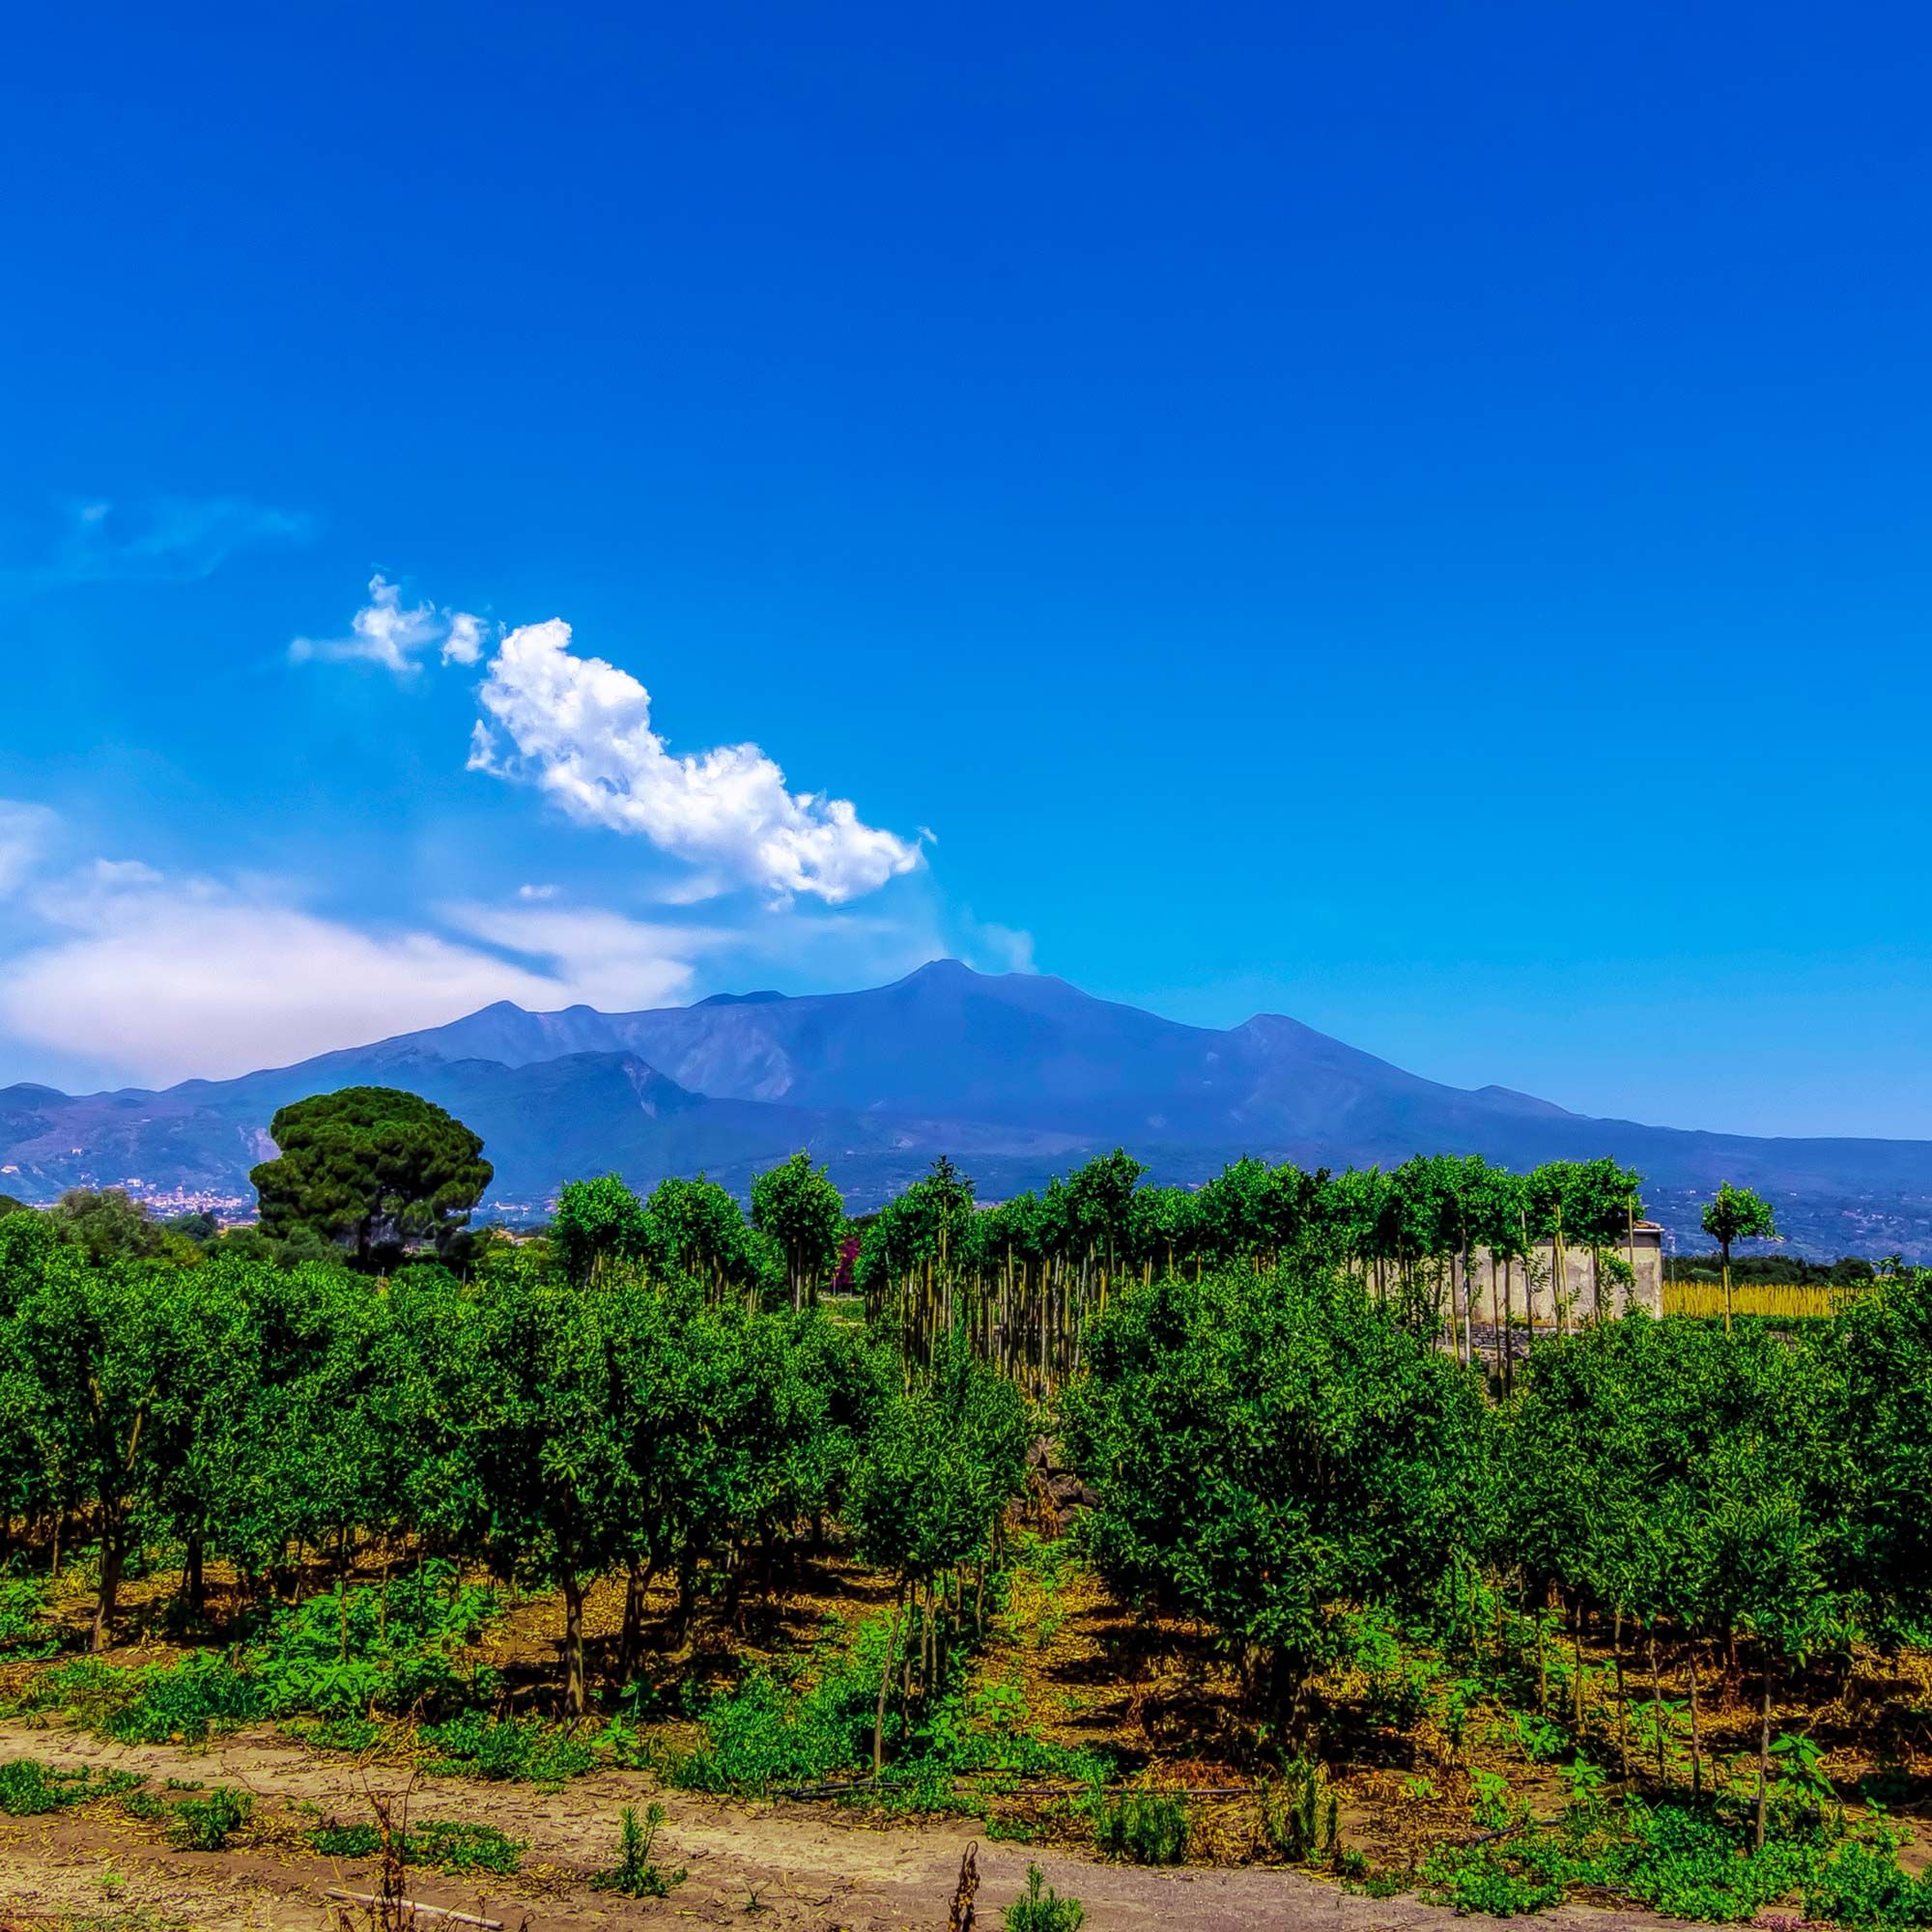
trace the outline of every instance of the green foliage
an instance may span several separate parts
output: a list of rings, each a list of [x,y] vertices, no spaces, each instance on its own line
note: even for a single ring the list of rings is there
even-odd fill
[[[1907,1874],[1896,1862],[1897,1838],[1879,1824],[1856,1833],[1802,1826],[1772,1835],[1762,1850],[1754,1850],[1747,1807],[1726,1804],[1699,1808],[1628,1799],[1613,1811],[1588,1796],[1553,1827],[1515,1830],[1502,1841],[1470,1848],[1443,1848],[1426,1861],[1422,1875],[1433,1895],[1462,1912],[1500,1916],[1543,1910],[1575,1889],[1613,1892],[1672,1918],[1741,1923],[1796,1893],[1804,1897],[1806,1915],[1867,1932],[1903,1932],[1932,1924],[1932,1882]]]
[[[30,1688],[28,1702],[33,1709],[59,1711],[71,1720],[118,1742],[146,1744],[203,1743],[215,1732],[231,1729],[265,1715],[259,1686],[224,1653],[191,1655],[175,1663],[125,1668],[91,1659],[76,1659],[38,1678]]]
[[[595,1768],[597,1759],[590,1746],[570,1729],[532,1719],[494,1718],[470,1711],[438,1724],[423,1726],[418,1736],[430,1754],[422,1766],[428,1775],[452,1775],[519,1781],[554,1788]]]
[[[59,1647],[59,1634],[47,1622],[48,1586],[39,1578],[21,1577],[0,1578],[0,1661],[21,1661],[50,1658]]]
[[[358,1267],[388,1266],[411,1245],[432,1240],[440,1252],[462,1229],[494,1175],[479,1138],[437,1105],[401,1090],[357,1086],[279,1108],[269,1128],[279,1157],[257,1166],[249,1176],[258,1192],[264,1233],[275,1239],[305,1232],[347,1247]]]
[[[1295,1864],[1332,1857],[1339,1848],[1339,1801],[1317,1763],[1299,1758],[1288,1765],[1278,1778],[1264,1779],[1257,1792],[1261,1840],[1273,1855]]]
[[[631,1897],[665,1897],[687,1877],[683,1867],[671,1868],[656,1864],[651,1856],[657,1833],[667,1815],[661,1804],[651,1803],[641,1823],[634,1806],[625,1806],[621,1817],[617,1864],[592,1881],[597,1888]]]
[[[455,1875],[484,1872],[501,1876],[515,1876],[527,1844],[508,1837],[493,1825],[456,1821],[425,1820],[411,1824],[398,1848],[405,1861]],[[309,1843],[321,1856],[353,1861],[373,1857],[381,1850],[381,1835],[376,1825],[365,1823],[342,1825],[331,1822],[308,1833]]]
[[[1435,1902],[1450,1905],[1459,1916],[1509,1917],[1539,1912],[1559,1903],[1564,1895],[1564,1886],[1539,1874],[1529,1861],[1492,1844],[1465,1854],[1438,1854],[1424,1865],[1424,1875]]]
[[[784,1785],[809,1785],[856,1770],[867,1754],[879,1677],[884,1664],[890,1619],[882,1614],[864,1620],[849,1644],[834,1637],[818,1644],[801,1669],[784,1678],[769,1670],[753,1671],[738,1687],[718,1696],[701,1715],[706,1744],[669,1766],[671,1780],[687,1788],[717,1792],[761,1793]]]
[[[156,1220],[145,1207],[119,1188],[97,1189],[83,1187],[66,1190],[46,1211],[48,1221],[95,1265],[136,1260],[192,1261],[192,1244]]]
[[[995,1520],[1022,1484],[1029,1430],[1024,1405],[1011,1383],[972,1359],[961,1337],[955,1336],[932,1375],[917,1378],[909,1391],[887,1402],[873,1417],[853,1477],[847,1506],[865,1557],[878,1567],[907,1580],[927,1578],[982,1551]]]
[[[844,1229],[843,1200],[822,1167],[814,1169],[803,1151],[785,1162],[754,1178],[752,1189],[752,1224],[776,1242],[783,1255],[789,1299],[795,1309],[816,1300],[818,1289],[833,1269]]]
[[[1179,1864],[1185,1859],[1191,1820],[1185,1799],[1178,1794],[1154,1790],[1097,1795],[1091,1810],[1095,1845],[1104,1855],[1141,1864],[1161,1866]]]
[[[1002,1932],[1078,1932],[1085,1920],[1085,1910],[1077,1899],[1060,1896],[1053,1888],[1045,1884],[1043,1874],[1038,1865],[1029,1864],[1026,1890],[1003,1912]]]
[[[119,1772],[96,1773],[92,1766],[65,1771],[43,1765],[35,1759],[21,1758],[0,1762],[0,1813],[16,1818],[41,1815],[107,1797],[124,1796],[143,1783],[140,1776]]]
[[[1491,1426],[1479,1384],[1452,1360],[1410,1334],[1356,1282],[1299,1262],[1258,1277],[1250,1267],[1130,1287],[1095,1327],[1090,1341],[1091,1374],[1065,1393],[1066,1449],[1100,1497],[1081,1531],[1101,1571],[1126,1595],[1148,1594],[1211,1625],[1267,1700],[1290,1705],[1309,1674],[1344,1650],[1354,1606],[1424,1605],[1484,1520]]]
[[[579,1287],[597,1279],[605,1267],[619,1262],[635,1262],[646,1254],[650,1245],[651,1224],[642,1201],[612,1173],[597,1179],[567,1181],[561,1190],[550,1231],[552,1244],[567,1278]]]
[[[248,1794],[227,1786],[216,1786],[204,1797],[183,1799],[174,1806],[174,1821],[169,1830],[170,1842],[180,1848],[215,1853],[226,1848],[230,1839],[246,1822],[252,1810],[252,1799]]]
[[[266,1639],[250,1657],[264,1710],[275,1718],[300,1713],[343,1720],[380,1710],[393,1713],[446,1708],[478,1692],[474,1671],[460,1668],[453,1654],[475,1641],[500,1610],[494,1591],[459,1582],[454,1565],[441,1561],[425,1565],[380,1589],[366,1585],[337,1588],[276,1611]]]

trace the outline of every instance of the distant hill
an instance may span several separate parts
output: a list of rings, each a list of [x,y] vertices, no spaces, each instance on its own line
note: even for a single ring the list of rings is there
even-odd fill
[[[1582,1117],[1499,1086],[1465,1091],[1428,1081],[1280,1015],[1261,1015],[1228,1031],[1184,1026],[1037,975],[983,976],[943,960],[884,987],[843,994],[718,996],[691,1007],[608,1014],[583,1007],[539,1014],[503,1003],[438,1027],[232,1080],[74,1096],[25,1084],[0,1090],[0,1187],[36,1201],[70,1185],[139,1179],[145,1189],[247,1194],[247,1169],[271,1151],[266,1124],[281,1103],[353,1083],[407,1086],[455,1112],[484,1136],[502,1211],[539,1212],[566,1178],[614,1169],[638,1185],[702,1170],[741,1192],[754,1171],[803,1145],[827,1163],[853,1206],[877,1204],[948,1151],[975,1176],[986,1200],[1040,1184],[1095,1151],[1124,1145],[1165,1180],[1198,1181],[1242,1152],[1309,1165],[1394,1164],[1418,1151],[1477,1152],[1520,1169],[1548,1158],[1612,1155],[1645,1175],[1651,1210],[1694,1249],[1697,1208],[1723,1178],[1769,1193],[1799,1250],[1819,1255],[1893,1252],[1932,1261],[1932,1143],[1718,1135]]]

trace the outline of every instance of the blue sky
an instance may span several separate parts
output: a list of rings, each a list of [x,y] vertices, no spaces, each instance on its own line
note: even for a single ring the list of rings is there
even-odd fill
[[[0,1075],[83,1084],[232,1071],[508,997],[631,1006],[755,984],[801,990],[882,980],[937,952],[1038,969],[1204,1024],[1280,1009],[1439,1079],[1517,1085],[1588,1111],[1752,1131],[1932,1134],[1932,912],[1924,887],[1932,307],[1922,12],[1783,7],[952,8],[465,8],[43,12],[17,29],[2,98],[10,297],[0,308]]]

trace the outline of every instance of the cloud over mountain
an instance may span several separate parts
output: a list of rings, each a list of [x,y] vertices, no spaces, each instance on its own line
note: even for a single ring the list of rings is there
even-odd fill
[[[782,896],[810,895],[835,905],[867,893],[921,865],[920,844],[863,823],[851,801],[789,789],[782,769],[753,743],[674,754],[652,725],[650,693],[633,674],[602,659],[575,654],[568,623],[554,619],[510,631],[492,660],[479,697],[489,720],[476,724],[469,761],[471,770],[530,781],[577,821],[640,837],[672,856]]]

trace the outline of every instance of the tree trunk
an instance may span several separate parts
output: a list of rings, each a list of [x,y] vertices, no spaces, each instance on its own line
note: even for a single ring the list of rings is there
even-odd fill
[[[625,1603],[619,1647],[618,1668],[620,1676],[627,1679],[634,1673],[641,1647],[641,1636],[646,1594],[655,1569],[655,1564],[645,1565],[633,1557],[628,1566]]]
[[[1693,1644],[1689,1650],[1688,1659],[1691,1769],[1691,1781],[1693,1801],[1701,1798],[1700,1728],[1696,1648]]]
[[[187,1536],[185,1552],[182,1592],[189,1615],[198,1618],[204,1613],[206,1597],[204,1567],[205,1561],[204,1540],[198,1532]]]
[[[110,1646],[119,1589],[125,1568],[127,1536],[123,1524],[110,1521],[103,1530],[98,1602],[92,1627],[90,1648],[93,1653],[102,1652]]]
[[[1772,1674],[1770,1658],[1767,1652],[1764,1662],[1758,1763],[1758,1776],[1754,1821],[1754,1849],[1762,1852],[1765,1841],[1772,1704]]]
[[[582,1718],[585,1709],[585,1682],[582,1621],[584,1587],[574,1572],[567,1572],[561,1580],[565,1605],[565,1622],[563,1641],[565,1677],[564,1690],[564,1713],[567,1718]]]
[[[1630,1774],[1629,1746],[1629,1713],[1621,1637],[1623,1611],[1619,1605],[1613,1637],[1613,1649],[1618,1701],[1620,1766],[1622,1778],[1628,1783]]]
[[[873,1776],[875,1780],[881,1776],[883,1763],[883,1725],[889,1691],[893,1677],[894,1662],[904,1597],[904,1586],[901,1585],[889,1624],[888,1644],[881,1674],[881,1681],[875,1712],[872,1756]]]
[[[1662,1788],[1667,1786],[1665,1745],[1662,1697],[1655,1631],[1654,1626],[1647,1634],[1648,1658],[1653,1692],[1653,1718],[1659,1783]]]

